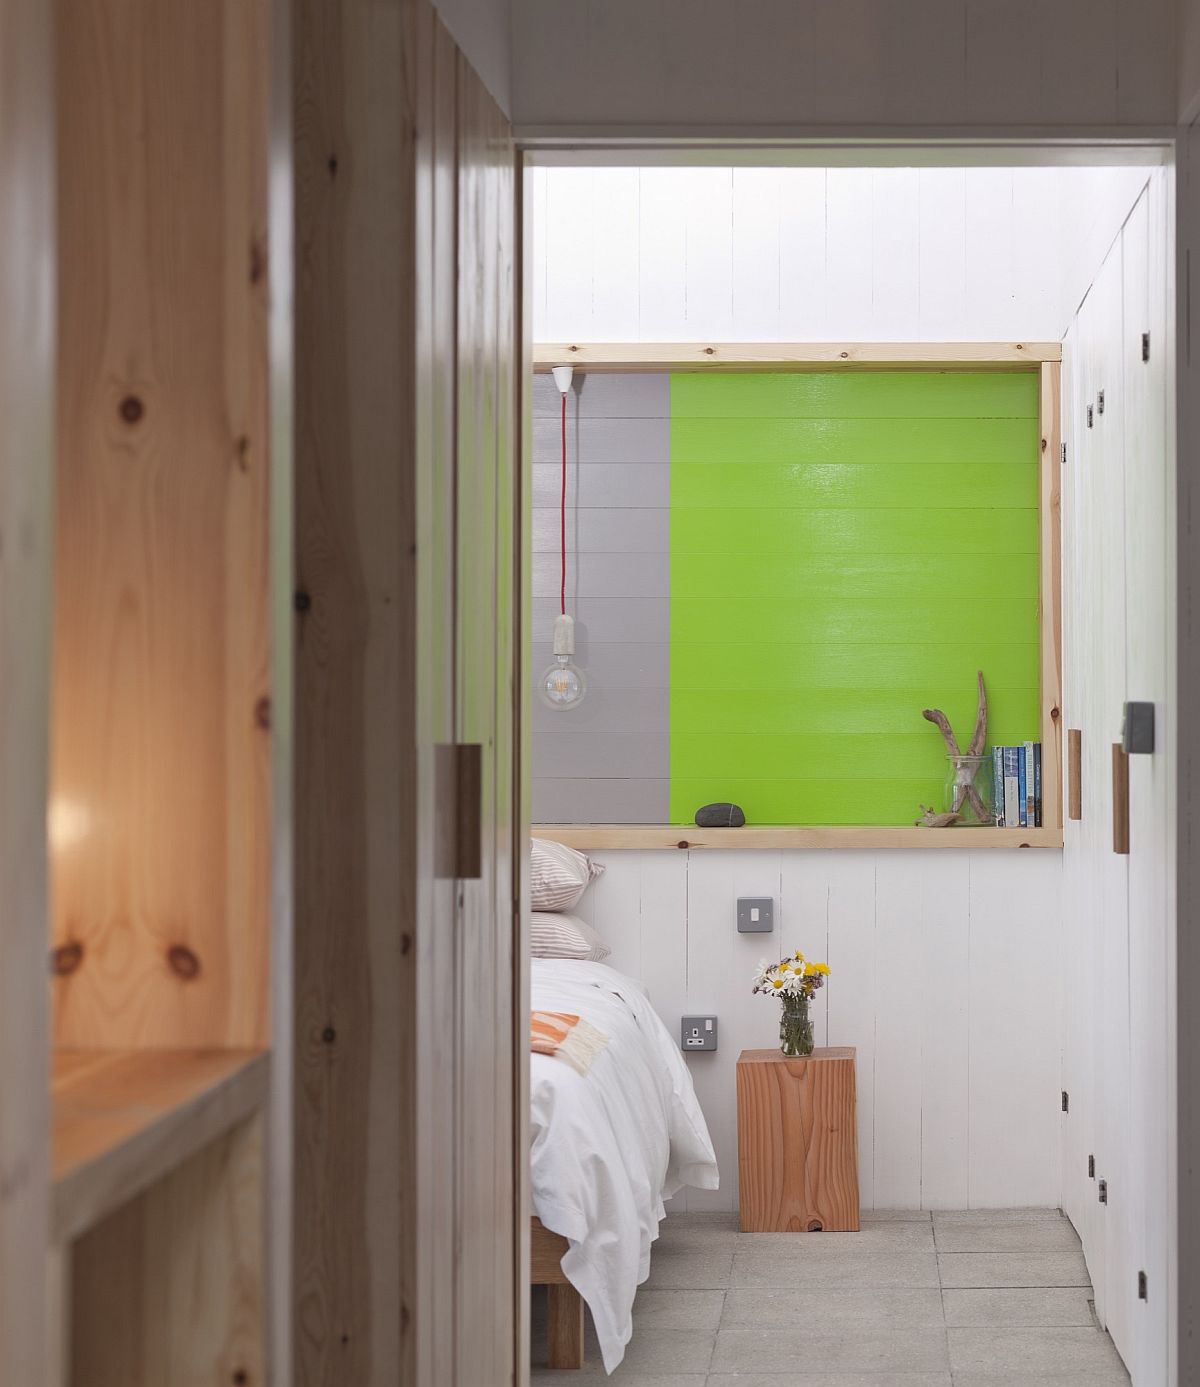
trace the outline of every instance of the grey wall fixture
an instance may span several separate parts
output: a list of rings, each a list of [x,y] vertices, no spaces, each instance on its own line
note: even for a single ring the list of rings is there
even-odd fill
[[[662,823],[669,813],[669,598],[670,384],[668,374],[589,375],[578,369],[568,401],[567,608],[576,619],[576,658],[590,682],[586,701],[576,709],[553,712],[534,699],[532,817],[538,823]],[[559,593],[560,397],[550,376],[538,374],[533,385],[533,537],[532,674],[535,679],[552,659],[551,640]]]

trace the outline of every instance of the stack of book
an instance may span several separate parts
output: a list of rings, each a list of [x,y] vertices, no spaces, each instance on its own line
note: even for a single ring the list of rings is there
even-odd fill
[[[1012,828],[1042,826],[1041,743],[1028,741],[1016,746],[997,746],[993,748],[993,807],[996,826]]]

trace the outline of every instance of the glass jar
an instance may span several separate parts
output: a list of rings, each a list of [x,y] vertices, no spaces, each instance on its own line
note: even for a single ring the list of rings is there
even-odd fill
[[[949,755],[943,807],[946,813],[957,813],[959,817],[955,826],[995,826],[993,799],[993,759],[990,754],[981,756],[961,755]]]
[[[804,996],[783,997],[780,1031],[780,1049],[786,1057],[798,1057],[811,1055],[814,1048],[813,1026],[809,1014],[809,999]]]

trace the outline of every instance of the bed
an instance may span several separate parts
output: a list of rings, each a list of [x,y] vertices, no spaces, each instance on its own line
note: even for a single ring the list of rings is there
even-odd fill
[[[632,1332],[632,1309],[636,1288],[649,1275],[651,1246],[665,1212],[663,1201],[685,1185],[715,1190],[719,1176],[711,1140],[679,1048],[637,984],[600,962],[537,958],[532,960],[531,999],[533,1010],[576,1013],[603,1032],[609,1042],[582,1075],[554,1055],[531,1055],[531,1187],[533,1211],[531,1281],[549,1286],[548,1321],[551,1367],[577,1367],[582,1365],[583,1304],[590,1308],[606,1371],[619,1365]]]

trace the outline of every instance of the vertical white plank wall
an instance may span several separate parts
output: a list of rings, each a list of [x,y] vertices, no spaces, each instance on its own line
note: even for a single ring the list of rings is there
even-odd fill
[[[856,1045],[861,1196],[865,1208],[1058,1206],[1060,1193],[1059,856],[1049,852],[617,852],[593,854],[607,869],[579,906],[612,950],[609,965],[641,981],[670,1029],[684,1013],[713,1012],[719,1016],[719,1052],[687,1057],[723,1173],[719,1192],[688,1191],[674,1202],[693,1210],[737,1208],[737,1168],[734,1069],[739,1051],[777,1043],[778,1007],[749,991],[757,961],[797,948],[829,962],[834,973],[814,1012],[818,1044]],[[748,894],[776,900],[776,929],[771,935],[741,935],[736,932],[736,900]]]

